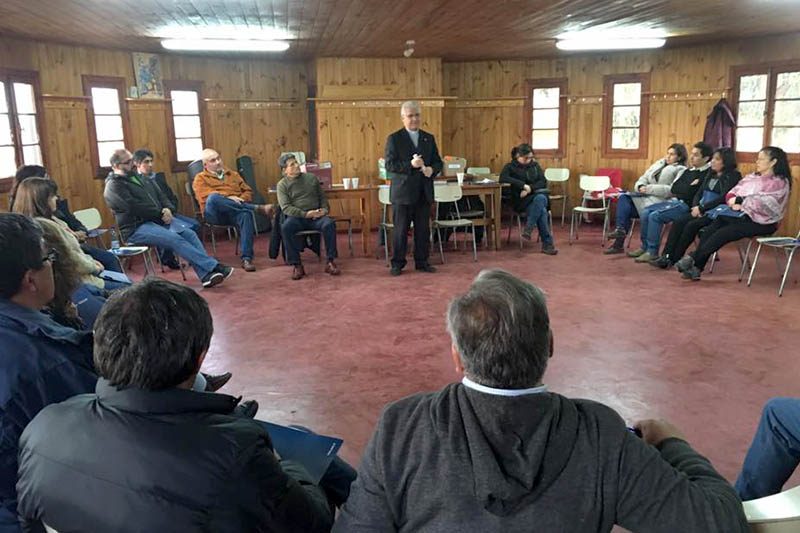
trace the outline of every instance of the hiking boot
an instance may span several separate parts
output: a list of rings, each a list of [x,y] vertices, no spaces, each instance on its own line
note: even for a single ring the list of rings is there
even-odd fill
[[[326,274],[327,273],[333,276],[336,276],[340,274],[340,270],[337,266],[333,260],[329,261],[328,261],[324,270]]]
[[[299,280],[305,276],[306,274],[304,270],[304,268],[302,264],[298,264],[300,265],[294,265],[293,271],[291,279],[294,280]]]
[[[246,271],[247,272],[252,272],[256,270],[256,268],[251,259],[243,259],[242,262],[242,269]]]
[[[541,251],[541,253],[548,255],[557,255],[559,251],[555,248],[553,244],[543,244]]]
[[[681,273],[688,270],[694,266],[694,260],[692,256],[686,255],[677,262],[675,264],[676,269]]]

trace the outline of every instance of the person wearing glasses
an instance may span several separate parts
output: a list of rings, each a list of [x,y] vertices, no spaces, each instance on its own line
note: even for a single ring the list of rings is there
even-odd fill
[[[505,165],[500,174],[500,182],[510,184],[510,199],[511,205],[515,212],[526,215],[526,225],[522,232],[521,237],[527,240],[531,240],[533,228],[537,227],[542,243],[542,253],[549,255],[555,255],[559,252],[555,249],[548,216],[549,194],[547,183],[543,170],[536,160],[532,147],[528,144],[521,144],[512,148],[511,155],[512,161]]]
[[[45,247],[42,229],[32,218],[16,213],[0,213],[0,355],[0,481],[0,531],[19,531],[16,500],[18,441],[25,427],[41,409],[50,404],[60,402],[75,395],[94,391],[97,379],[92,360],[92,335],[90,331],[79,331],[59,324],[41,310],[47,307],[55,297],[54,264],[57,259],[56,251]]]
[[[132,171],[133,157],[127,149],[118,149],[111,155],[110,162],[112,169],[106,180],[104,194],[105,201],[113,212],[122,237],[132,244],[154,246],[171,250],[184,259],[192,266],[205,288],[212,287],[221,283],[233,274],[233,268],[222,264],[208,255],[194,230],[174,217],[169,200],[163,194],[150,180],[142,180]]]

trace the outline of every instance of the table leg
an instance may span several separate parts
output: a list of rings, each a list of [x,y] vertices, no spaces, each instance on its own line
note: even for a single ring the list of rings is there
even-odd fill
[[[499,251],[501,236],[501,190],[499,189],[492,191],[493,209],[494,243],[494,249]]]
[[[372,213],[372,205],[371,190],[366,190],[361,197],[362,215],[364,218],[362,224],[362,248],[365,256],[370,256],[370,250],[371,229]]]

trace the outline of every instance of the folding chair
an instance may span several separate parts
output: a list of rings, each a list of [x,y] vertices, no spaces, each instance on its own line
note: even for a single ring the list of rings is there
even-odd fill
[[[791,267],[793,258],[795,253],[800,246],[800,231],[795,238],[787,237],[762,237],[756,238],[758,245],[750,270],[747,282],[748,288],[751,284],[752,278],[756,268],[762,246],[768,246],[784,252],[786,261],[777,295],[781,298],[787,278]]]
[[[477,261],[477,250],[475,232],[473,221],[469,219],[464,219],[460,217],[457,202],[462,198],[462,189],[460,185],[448,183],[443,183],[434,185],[434,199],[436,203],[436,219],[434,220],[432,228],[436,229],[439,245],[440,254],[443,265],[445,263],[440,228],[452,228],[454,231],[454,245],[457,238],[456,228],[462,227],[471,229],[473,246],[473,255],[474,261]],[[455,206],[455,218],[447,219],[438,219],[439,205],[443,203],[453,203]]]
[[[565,219],[566,207],[569,200],[569,196],[567,186],[567,181],[569,180],[570,172],[568,168],[549,168],[545,170],[545,177],[548,183],[556,183],[560,184],[560,194],[550,195],[550,201],[562,200],[562,209],[561,216],[562,228],[565,224]],[[551,217],[551,227],[552,225],[552,215]]]
[[[575,239],[578,239],[575,220],[577,215],[580,223],[580,218],[583,214],[596,213],[604,213],[601,246],[605,244],[609,220],[609,213],[610,203],[604,192],[610,187],[610,178],[607,176],[593,176],[581,175],[579,186],[583,193],[582,205],[574,207],[571,212],[571,222],[569,238],[569,245],[571,245],[573,233],[575,234]],[[587,194],[594,193],[600,193],[600,197],[598,200],[602,202],[602,207],[592,208],[585,205],[587,200],[598,201],[591,198],[587,198]]]

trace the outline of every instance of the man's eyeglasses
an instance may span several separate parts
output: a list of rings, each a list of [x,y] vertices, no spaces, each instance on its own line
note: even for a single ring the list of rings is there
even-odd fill
[[[132,159],[127,159],[129,160],[122,161],[121,160],[120,165],[128,165],[132,163]]]
[[[58,257],[58,253],[56,249],[52,248],[50,248],[42,258],[42,262],[49,262],[53,264],[57,261]]]

